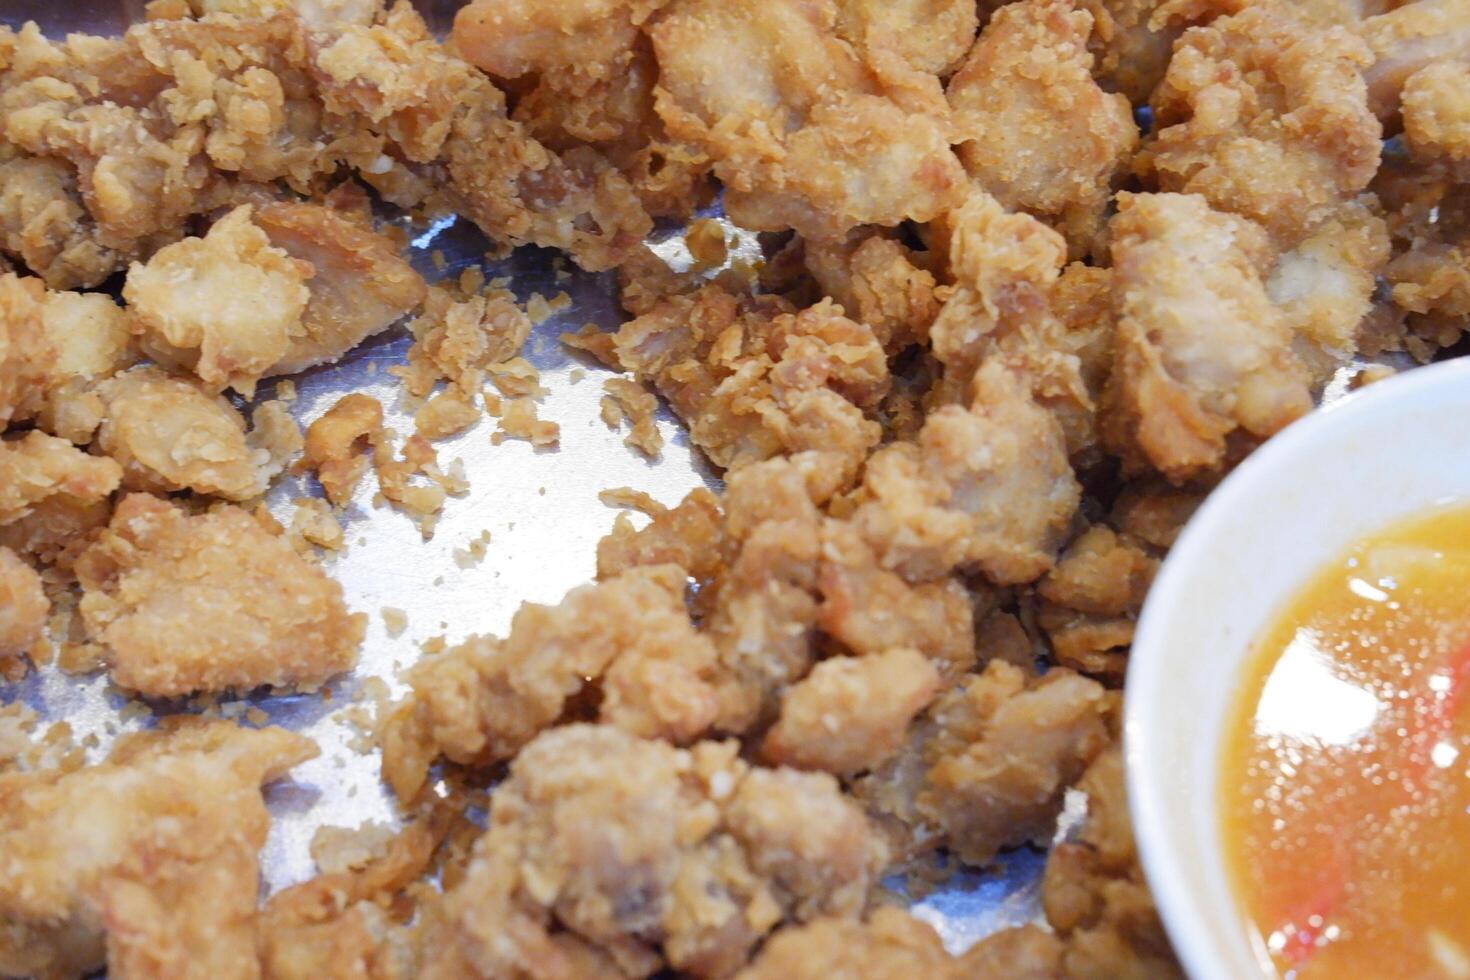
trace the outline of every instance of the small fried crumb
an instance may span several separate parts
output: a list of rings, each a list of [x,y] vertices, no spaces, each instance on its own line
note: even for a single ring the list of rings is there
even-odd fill
[[[698,269],[706,269],[720,266],[725,263],[728,253],[724,229],[716,219],[705,218],[691,222],[685,235],[685,243]]]
[[[394,607],[382,607],[379,612],[390,637],[397,637],[405,631],[408,625],[407,613],[402,609]]]

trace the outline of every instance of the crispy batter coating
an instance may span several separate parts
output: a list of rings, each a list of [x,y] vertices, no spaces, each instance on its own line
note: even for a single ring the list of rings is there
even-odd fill
[[[138,360],[137,344],[131,330],[131,315],[105,294],[49,291],[40,312],[47,342],[56,355],[49,370],[45,403],[36,417],[42,428],[82,445],[90,440],[101,419],[104,407],[96,386]]]
[[[886,394],[890,378],[884,350],[870,327],[847,318],[829,301],[798,311],[777,297],[733,294],[712,283],[692,294],[669,296],[620,328],[613,341],[618,364],[653,384],[689,426],[691,440],[717,464],[731,469],[781,453],[820,449],[838,451],[848,456],[851,471],[880,439],[880,426],[863,414]]]
[[[1139,169],[1163,191],[1202,194],[1214,208],[1248,217],[1263,226],[1282,250],[1294,247],[1340,204],[1364,190],[1378,168],[1382,130],[1369,108],[1362,69],[1372,62],[1367,46],[1343,27],[1323,28],[1294,17],[1288,5],[1266,3],[1186,33],[1178,42],[1166,76],[1151,98],[1157,130],[1139,159]]]
[[[1104,717],[1110,706],[1103,687],[1064,668],[1055,668],[1038,679],[1028,679],[1025,671],[1012,664],[993,660],[982,673],[968,675],[962,683],[941,695],[922,722],[912,728],[908,743],[895,759],[857,782],[855,789],[871,811],[886,818],[906,850],[917,853],[943,845],[967,863],[982,865],[1002,849],[1028,843],[1045,845],[1052,834],[1064,792],[1109,743]]]
[[[1176,482],[1219,467],[1225,460],[1228,436],[1238,428],[1250,436],[1266,438],[1311,408],[1308,371],[1292,351],[1292,336],[1280,311],[1271,303],[1261,276],[1273,256],[1264,231],[1245,220],[1213,210],[1200,196],[1164,195],[1120,195],[1118,216],[1112,221],[1113,305],[1118,318],[1115,357],[1103,423],[1108,444],[1134,470],[1151,465]]]
[[[1126,664],[1126,651],[1133,638],[1134,624],[1159,563],[1146,548],[1103,525],[1095,525],[1082,534],[1062,555],[1057,566],[1038,584],[1037,593],[1043,600],[1037,621],[1047,633],[1056,662],[1086,674],[1121,680]]]
[[[820,919],[806,925],[789,927],[772,936],[751,965],[736,975],[737,980],[913,980],[920,977],[942,980],[952,975],[955,966],[932,927],[898,909],[886,907],[875,910],[865,924],[843,919]]]
[[[439,753],[456,762],[483,765],[506,759],[561,717],[568,702],[590,683],[601,691],[600,718],[636,735],[689,741],[713,724],[718,706],[714,684],[715,652],[708,638],[693,629],[683,598],[686,574],[675,565],[637,567],[603,582],[572,590],[558,606],[522,605],[504,639],[481,635],[415,667],[410,674],[411,694],[394,709],[385,746],[384,773],[402,800],[414,797],[422,785],[428,765]]]
[[[1448,165],[1460,176],[1470,156],[1470,66],[1456,62],[1444,61],[1429,64],[1409,77],[1402,90],[1402,111],[1405,142],[1413,159],[1430,164],[1439,163]]]
[[[837,656],[817,664],[807,677],[787,688],[783,694],[780,715],[761,743],[762,756],[773,763],[848,775],[876,768],[900,751],[909,722],[937,695],[941,676],[932,663],[915,649],[899,647],[887,652],[858,657]]]
[[[897,69],[887,59],[896,58],[912,70],[938,76],[949,76],[972,45],[978,28],[977,4],[961,0],[838,0],[836,31],[860,49],[868,62],[881,72],[895,73]]]
[[[39,574],[10,549],[0,546],[0,660],[25,654],[41,636],[50,608]]]
[[[1238,13],[1254,0],[1198,0],[1181,4],[1173,0],[1079,0],[1078,6],[1093,14],[1094,24],[1089,46],[1096,54],[1095,74],[1105,90],[1120,92],[1134,105],[1147,104],[1155,88],[1165,75],[1176,40],[1187,28],[1206,24],[1218,16]]]
[[[1314,387],[1324,384],[1339,366],[1348,362],[1357,353],[1359,327],[1371,312],[1380,274],[1389,260],[1391,247],[1388,229],[1371,198],[1344,203],[1293,249],[1280,256],[1265,282],[1269,299],[1281,309],[1293,336],[1293,349],[1311,373]]]
[[[867,820],[829,775],[749,768],[737,758],[735,743],[701,743],[688,750],[632,736],[609,726],[571,725],[543,734],[517,756],[509,779],[497,790],[489,827],[478,843],[464,879],[446,895],[444,919],[426,940],[425,978],[500,977],[646,976],[665,966],[696,976],[722,977],[742,965],[759,939],[784,921],[860,915],[885,853]]]
[[[245,420],[226,399],[203,390],[198,385],[151,368],[139,368],[105,382],[97,388],[106,414],[96,436],[96,447],[123,467],[123,483],[128,489],[164,493],[187,489],[236,501],[250,500],[264,493],[273,477],[283,470],[285,461],[274,458],[261,429],[247,433]]]
[[[1465,0],[1417,0],[1411,3],[1391,3],[1393,9],[1379,11],[1356,27],[1356,32],[1366,43],[1371,52],[1371,64],[1363,70],[1369,93],[1369,104],[1380,119],[1391,127],[1398,114],[1406,82],[1421,69],[1440,61],[1465,61],[1467,46],[1470,41],[1470,3]]]
[[[972,180],[996,197],[1005,208],[1035,214],[1064,233],[1073,259],[1094,253],[1113,187],[1130,162],[1138,143],[1138,131],[1126,96],[1103,93],[1091,75],[1093,57],[1086,47],[1094,18],[1068,0],[1020,0],[998,10],[945,90],[955,115],[959,156]]]
[[[0,143],[0,250],[15,256],[53,288],[64,289],[98,284],[111,273],[119,261],[113,251],[96,240],[96,228],[81,201],[75,172],[63,161],[18,155],[8,143]]]
[[[804,242],[804,265],[825,296],[834,300],[851,318],[869,326],[890,356],[925,340],[941,304],[936,294],[937,281],[933,272],[919,264],[919,255],[887,234],[870,229],[859,229],[838,240]]]
[[[725,189],[725,206],[733,221],[747,228],[776,231],[793,228],[810,238],[836,238],[860,224],[894,225],[906,219],[926,222],[954,204],[964,184],[963,171],[947,143],[945,107],[934,76],[908,68],[899,79],[885,78],[881,65],[870,68],[837,33],[839,6],[832,0],[676,0],[653,20],[650,31],[658,61],[657,110],[671,134],[707,153]]]
[[[303,334],[302,315],[311,296],[305,281],[312,276],[312,267],[272,244],[268,234],[252,221],[252,207],[243,204],[216,222],[203,238],[188,238],[159,250],[146,264],[136,262],[130,267],[123,295],[135,315],[143,349],[157,361],[192,371],[215,389],[232,387],[249,397],[257,382],[289,355],[294,338]]]
[[[171,697],[202,691],[246,690],[260,686],[315,686],[352,666],[366,626],[366,616],[347,612],[339,584],[240,508],[224,507],[191,517],[177,506],[145,494],[130,494],[119,504],[109,527],[77,561],[77,574],[85,592],[79,607],[91,639],[104,646],[115,683],[148,696]]]
[[[0,441],[0,525],[9,525],[25,519],[50,500],[61,497],[80,507],[106,499],[118,486],[124,472],[114,460],[87,454],[67,441],[33,430],[17,438]]]
[[[599,541],[597,549],[597,574],[599,579],[607,579],[636,566],[674,564],[685,569],[701,590],[722,572],[728,559],[729,543],[725,535],[720,501],[710,490],[701,487],[692,491],[676,506],[654,514],[648,525],[637,530],[624,514],[620,514],[609,534]]]
[[[260,976],[254,941],[259,858],[270,820],[258,789],[317,753],[306,738],[277,728],[254,730],[218,721],[192,723],[123,737],[106,762],[71,772],[56,770],[0,774],[0,843],[6,856],[0,878],[0,973],[77,978],[106,966],[111,977],[250,978]]]
[[[11,422],[31,419],[43,407],[49,379],[57,358],[56,352],[47,341],[43,317],[46,289],[39,279],[0,271],[0,429]]]
[[[1020,584],[1039,577],[1049,569],[1081,496],[1067,458],[1063,434],[1055,418],[1032,401],[1026,380],[998,361],[987,361],[975,378],[976,398],[968,409],[946,405],[928,416],[916,443],[895,443],[876,452],[868,463],[854,522],[878,553],[881,563],[912,581],[934,580],[954,569],[979,569],[995,584]]]
[[[285,353],[268,370],[268,374],[292,374],[323,363],[333,363],[358,344],[384,330],[422,303],[428,291],[422,278],[398,254],[393,242],[331,209],[308,203],[282,203],[265,206],[255,215],[255,223],[268,237],[272,245],[314,270],[307,282],[309,298],[301,315],[301,332],[293,335]]]

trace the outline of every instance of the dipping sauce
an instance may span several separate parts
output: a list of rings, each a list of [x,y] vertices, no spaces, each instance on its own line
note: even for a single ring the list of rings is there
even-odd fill
[[[1316,575],[1289,603],[1259,640],[1227,725],[1221,784],[1226,861],[1235,893],[1259,937],[1261,956],[1286,977],[1470,977],[1470,507],[1459,505],[1392,526],[1362,541]]]

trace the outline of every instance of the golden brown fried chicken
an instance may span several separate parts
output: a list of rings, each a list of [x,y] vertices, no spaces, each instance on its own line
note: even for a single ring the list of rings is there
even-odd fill
[[[1056,662],[1085,674],[1121,681],[1126,664],[1126,649],[1132,642],[1135,621],[1159,563],[1146,548],[1103,525],[1094,525],[1073,542],[1059,559],[1057,566],[1038,584],[1037,593],[1043,601],[1037,617],[1050,642]]]
[[[754,229],[775,231],[794,228],[810,239],[836,238],[860,224],[894,225],[906,219],[925,222],[954,204],[964,184],[963,171],[947,144],[945,109],[936,84],[911,92],[908,74],[898,90],[890,89],[837,34],[838,7],[834,0],[674,0],[654,21],[650,30],[658,60],[657,109],[671,135],[706,152],[725,188],[725,208],[735,223]]]
[[[1266,438],[1311,408],[1308,372],[1292,351],[1293,339],[1285,319],[1269,298],[1262,277],[1274,256],[1265,232],[1248,221],[1215,211],[1197,195],[1120,195],[1119,212],[1111,224],[1113,263],[1113,306],[1118,318],[1115,358],[1103,420],[1106,442],[1135,471],[1149,464],[1176,482],[1218,468],[1226,459],[1227,437],[1240,428],[1245,436]]]
[[[316,365],[335,362],[360,343],[386,329],[423,302],[428,291],[421,277],[399,256],[393,242],[327,207],[303,203],[283,203],[264,206],[255,216],[255,223],[269,238],[271,245],[311,268],[312,274],[306,283],[310,295],[301,315],[301,332],[293,335],[285,353],[267,370],[270,375],[295,373]]]
[[[1065,789],[1074,783],[1093,759],[1108,746],[1108,733],[1104,720],[1109,701],[1101,685],[1063,668],[1055,668],[1040,678],[1028,680],[1025,670],[1008,663],[992,660],[983,673],[971,675],[937,700],[924,720],[912,728],[909,741],[896,759],[857,782],[856,791],[873,812],[886,818],[912,853],[943,845],[967,863],[984,865],[1001,849],[1028,843],[1043,845],[1051,838]]]
[[[143,349],[157,361],[192,371],[215,390],[232,387],[249,397],[257,382],[287,357],[296,338],[305,335],[301,317],[312,294],[305,283],[313,274],[312,267],[272,244],[268,235],[252,219],[252,208],[245,204],[218,220],[203,238],[188,238],[159,250],[146,264],[134,263],[129,271],[123,295],[133,313]]]
[[[57,352],[48,342],[43,317],[46,289],[39,279],[2,272],[0,276],[0,430],[13,421],[23,421],[32,418],[43,408],[51,375],[57,361]]]
[[[96,229],[80,199],[75,172],[64,161],[20,155],[5,143],[0,141],[0,251],[15,256],[52,288],[63,289],[97,285],[117,267],[119,260],[113,251],[97,241]]]
[[[965,0],[838,0],[836,31],[861,51],[865,60],[883,75],[896,76],[900,73],[892,58],[914,72],[937,76],[948,76],[973,44],[978,26],[977,4]]]
[[[61,497],[78,506],[85,506],[106,499],[118,486],[124,472],[114,460],[90,455],[64,440],[34,430],[14,439],[0,440],[0,525],[9,525],[27,518],[50,500]]]
[[[37,419],[39,426],[81,445],[87,442],[100,422],[103,405],[96,386],[138,360],[137,345],[130,329],[131,315],[104,294],[49,291],[41,308],[41,319],[47,343],[56,354],[48,373],[46,399]]]
[[[317,753],[310,740],[277,728],[246,729],[227,722],[186,723],[172,728],[125,736],[104,763],[69,772],[50,770],[0,775],[0,847],[6,855],[0,877],[0,973],[14,976],[79,977],[106,966],[110,977],[238,978],[246,980],[260,976],[254,943],[259,860],[270,822],[259,788]]]
[[[1371,50],[1371,61],[1364,71],[1369,93],[1369,103],[1376,115],[1392,130],[1399,111],[1405,84],[1414,74],[1436,62],[1465,62],[1470,55],[1470,0],[1414,0],[1369,18],[1354,28]]]
[[[510,778],[496,790],[489,828],[478,842],[464,879],[446,894],[444,916],[425,936],[423,976],[432,980],[453,977],[644,977],[665,966],[693,976],[723,977],[743,964],[761,937],[785,921],[860,915],[885,853],[864,816],[830,776],[750,768],[736,757],[736,743],[701,743],[686,751],[606,726],[574,725],[547,732],[525,748],[512,765]]]
[[[1175,0],[1079,0],[1078,6],[1093,14],[1094,22],[1089,46],[1096,55],[1095,74],[1104,90],[1122,93],[1134,106],[1148,103],[1155,88],[1165,75],[1176,40],[1188,28],[1207,24],[1216,17],[1240,12],[1256,0],[1197,0],[1182,3]]]
[[[1292,347],[1311,373],[1314,388],[1323,385],[1338,367],[1349,362],[1357,351],[1359,326],[1372,310],[1379,276],[1390,257],[1390,241],[1386,223],[1377,213],[1376,203],[1371,198],[1344,203],[1296,247],[1280,256],[1265,282],[1268,296],[1281,310],[1294,339]]]
[[[605,155],[631,183],[646,208],[654,216],[686,217],[709,196],[708,161],[692,149],[671,141],[654,109],[654,87],[658,71],[649,39],[640,29],[665,0],[599,0],[530,4],[491,0],[479,0],[456,13],[453,41],[460,54],[517,93],[512,118],[526,127],[530,134],[558,152],[589,145]]]
[[[919,255],[888,234],[872,229],[859,229],[838,240],[803,242],[803,263],[823,294],[838,303],[849,317],[870,327],[890,356],[925,340],[940,306],[933,272],[921,264]]]
[[[1379,166],[1381,128],[1369,108],[1361,70],[1372,61],[1366,45],[1342,27],[1325,28],[1294,17],[1288,5],[1262,5],[1186,33],[1177,44],[1167,75],[1151,97],[1157,131],[1139,158],[1139,171],[1163,191],[1202,194],[1214,208],[1248,217],[1263,226],[1281,249],[1292,249],[1341,204],[1365,189]]]
[[[597,574],[599,579],[611,578],[632,567],[673,563],[684,569],[702,590],[722,571],[729,556],[719,499],[709,490],[701,487],[692,491],[676,506],[654,514],[648,525],[636,530],[631,522],[621,513],[609,534],[599,541],[597,549]]]
[[[932,927],[897,908],[886,907],[875,910],[864,924],[846,919],[820,919],[803,926],[787,927],[773,936],[750,965],[736,975],[737,980],[914,980],[921,977],[934,980],[963,975],[955,973],[955,964]]]
[[[256,430],[247,434],[245,421],[227,400],[153,368],[139,368],[106,381],[97,390],[106,415],[96,434],[96,448],[123,466],[123,483],[128,489],[167,493],[186,489],[235,501],[247,501],[264,493],[273,477],[283,470],[287,461],[273,454],[269,428],[261,429],[258,409]]]
[[[26,654],[41,637],[50,608],[39,573],[8,548],[0,546],[0,661]]]
[[[524,605],[517,611],[505,640],[481,635],[417,666],[410,674],[411,694],[394,709],[385,745],[384,772],[402,800],[417,795],[429,764],[440,753],[456,762],[483,765],[506,759],[561,717],[568,702],[590,683],[599,686],[601,720],[636,734],[688,742],[713,724],[718,706],[714,686],[715,654],[708,638],[695,631],[683,602],[685,573],[675,565],[637,567],[616,577],[571,591],[558,606]]]
[[[916,443],[894,443],[870,457],[854,522],[877,552],[881,563],[912,581],[934,580],[957,568],[978,570],[997,584],[1020,584],[1037,578],[1051,567],[1057,549],[1079,501],[1080,491],[1067,458],[1063,434],[1055,418],[1032,401],[1027,380],[998,361],[988,361],[975,376],[975,399],[968,409],[948,404],[928,416]]]
[[[1093,19],[1069,0],[1021,0],[999,9],[946,89],[954,114],[957,151],[971,179],[995,197],[1007,210],[1028,212],[1054,226],[1066,237],[1072,259],[1095,253],[1112,189],[1127,167],[1139,141],[1129,102],[1122,94],[1105,94],[1091,76],[1093,57],[1086,47]]]
[[[1470,65],[1449,61],[1431,63],[1408,77],[1402,91],[1402,112],[1405,143],[1413,159],[1424,164],[1445,166],[1458,177],[1466,173],[1466,165],[1470,160]]]
[[[669,296],[620,328],[612,342],[619,365],[654,385],[689,426],[691,440],[719,466],[733,468],[780,453],[812,449],[843,452],[851,472],[880,438],[880,427],[863,413],[881,400],[889,384],[886,356],[871,327],[849,319],[827,300],[799,312],[777,297],[731,293],[714,283],[692,294]]]
[[[762,756],[773,763],[849,775],[878,767],[900,751],[910,721],[928,705],[939,691],[940,673],[924,655],[911,648],[897,647],[887,652],[856,657],[836,656],[821,662],[803,679],[784,689],[778,721],[766,733],[761,743]]]
[[[366,625],[365,616],[346,611],[340,585],[241,508],[226,507],[192,517],[173,504],[145,494],[131,494],[119,504],[107,531],[77,560],[76,572],[85,592],[79,607],[91,639],[103,646],[115,683],[149,696],[170,697],[202,691],[248,690],[260,686],[315,686],[352,666]]]

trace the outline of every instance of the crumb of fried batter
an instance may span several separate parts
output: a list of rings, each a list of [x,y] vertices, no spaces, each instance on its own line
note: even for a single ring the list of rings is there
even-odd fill
[[[353,665],[365,626],[365,616],[347,611],[340,586],[294,550],[288,541],[265,530],[244,510],[227,506],[192,517],[173,504],[145,494],[131,494],[121,501],[107,531],[77,560],[77,573],[85,592],[80,606],[89,636],[104,647],[114,682],[146,695],[169,697],[202,691],[247,690],[259,686],[314,687]]]
[[[395,638],[403,633],[408,628],[408,616],[405,610],[395,607],[385,607],[380,607],[380,615],[389,636]]]
[[[614,377],[605,380],[603,386],[607,394],[602,400],[602,420],[615,431],[624,421],[630,422],[630,429],[624,440],[625,444],[637,450],[650,459],[657,459],[665,440],[656,427],[657,397],[636,381],[628,378]]]
[[[297,498],[293,503],[293,513],[289,530],[294,542],[298,538],[304,545],[298,552],[313,545],[334,551],[341,550],[345,543],[344,531],[336,514],[327,502],[318,497]]]
[[[486,528],[476,537],[468,542],[465,548],[458,548],[453,551],[453,559],[456,565],[462,569],[467,569],[475,566],[484,560],[491,538],[491,532]]]
[[[540,419],[537,414],[538,406],[535,398],[517,397],[505,402],[499,417],[497,431],[491,434],[491,444],[498,445],[508,438],[524,440],[539,448],[555,445],[560,439],[560,426],[555,422]]]
[[[165,975],[245,976],[258,970],[255,933],[259,854],[271,822],[259,789],[318,752],[309,739],[280,729],[244,729],[227,722],[185,721],[165,729],[128,736],[118,742],[106,762],[69,771],[46,770],[0,776],[0,835],[10,868],[0,886],[10,925],[0,943],[0,962],[8,973],[78,977],[106,965],[119,980]],[[94,848],[77,849],[77,841],[94,840]]]
[[[724,228],[717,219],[704,218],[691,222],[685,231],[684,241],[698,269],[717,267],[725,263],[728,253]]]

